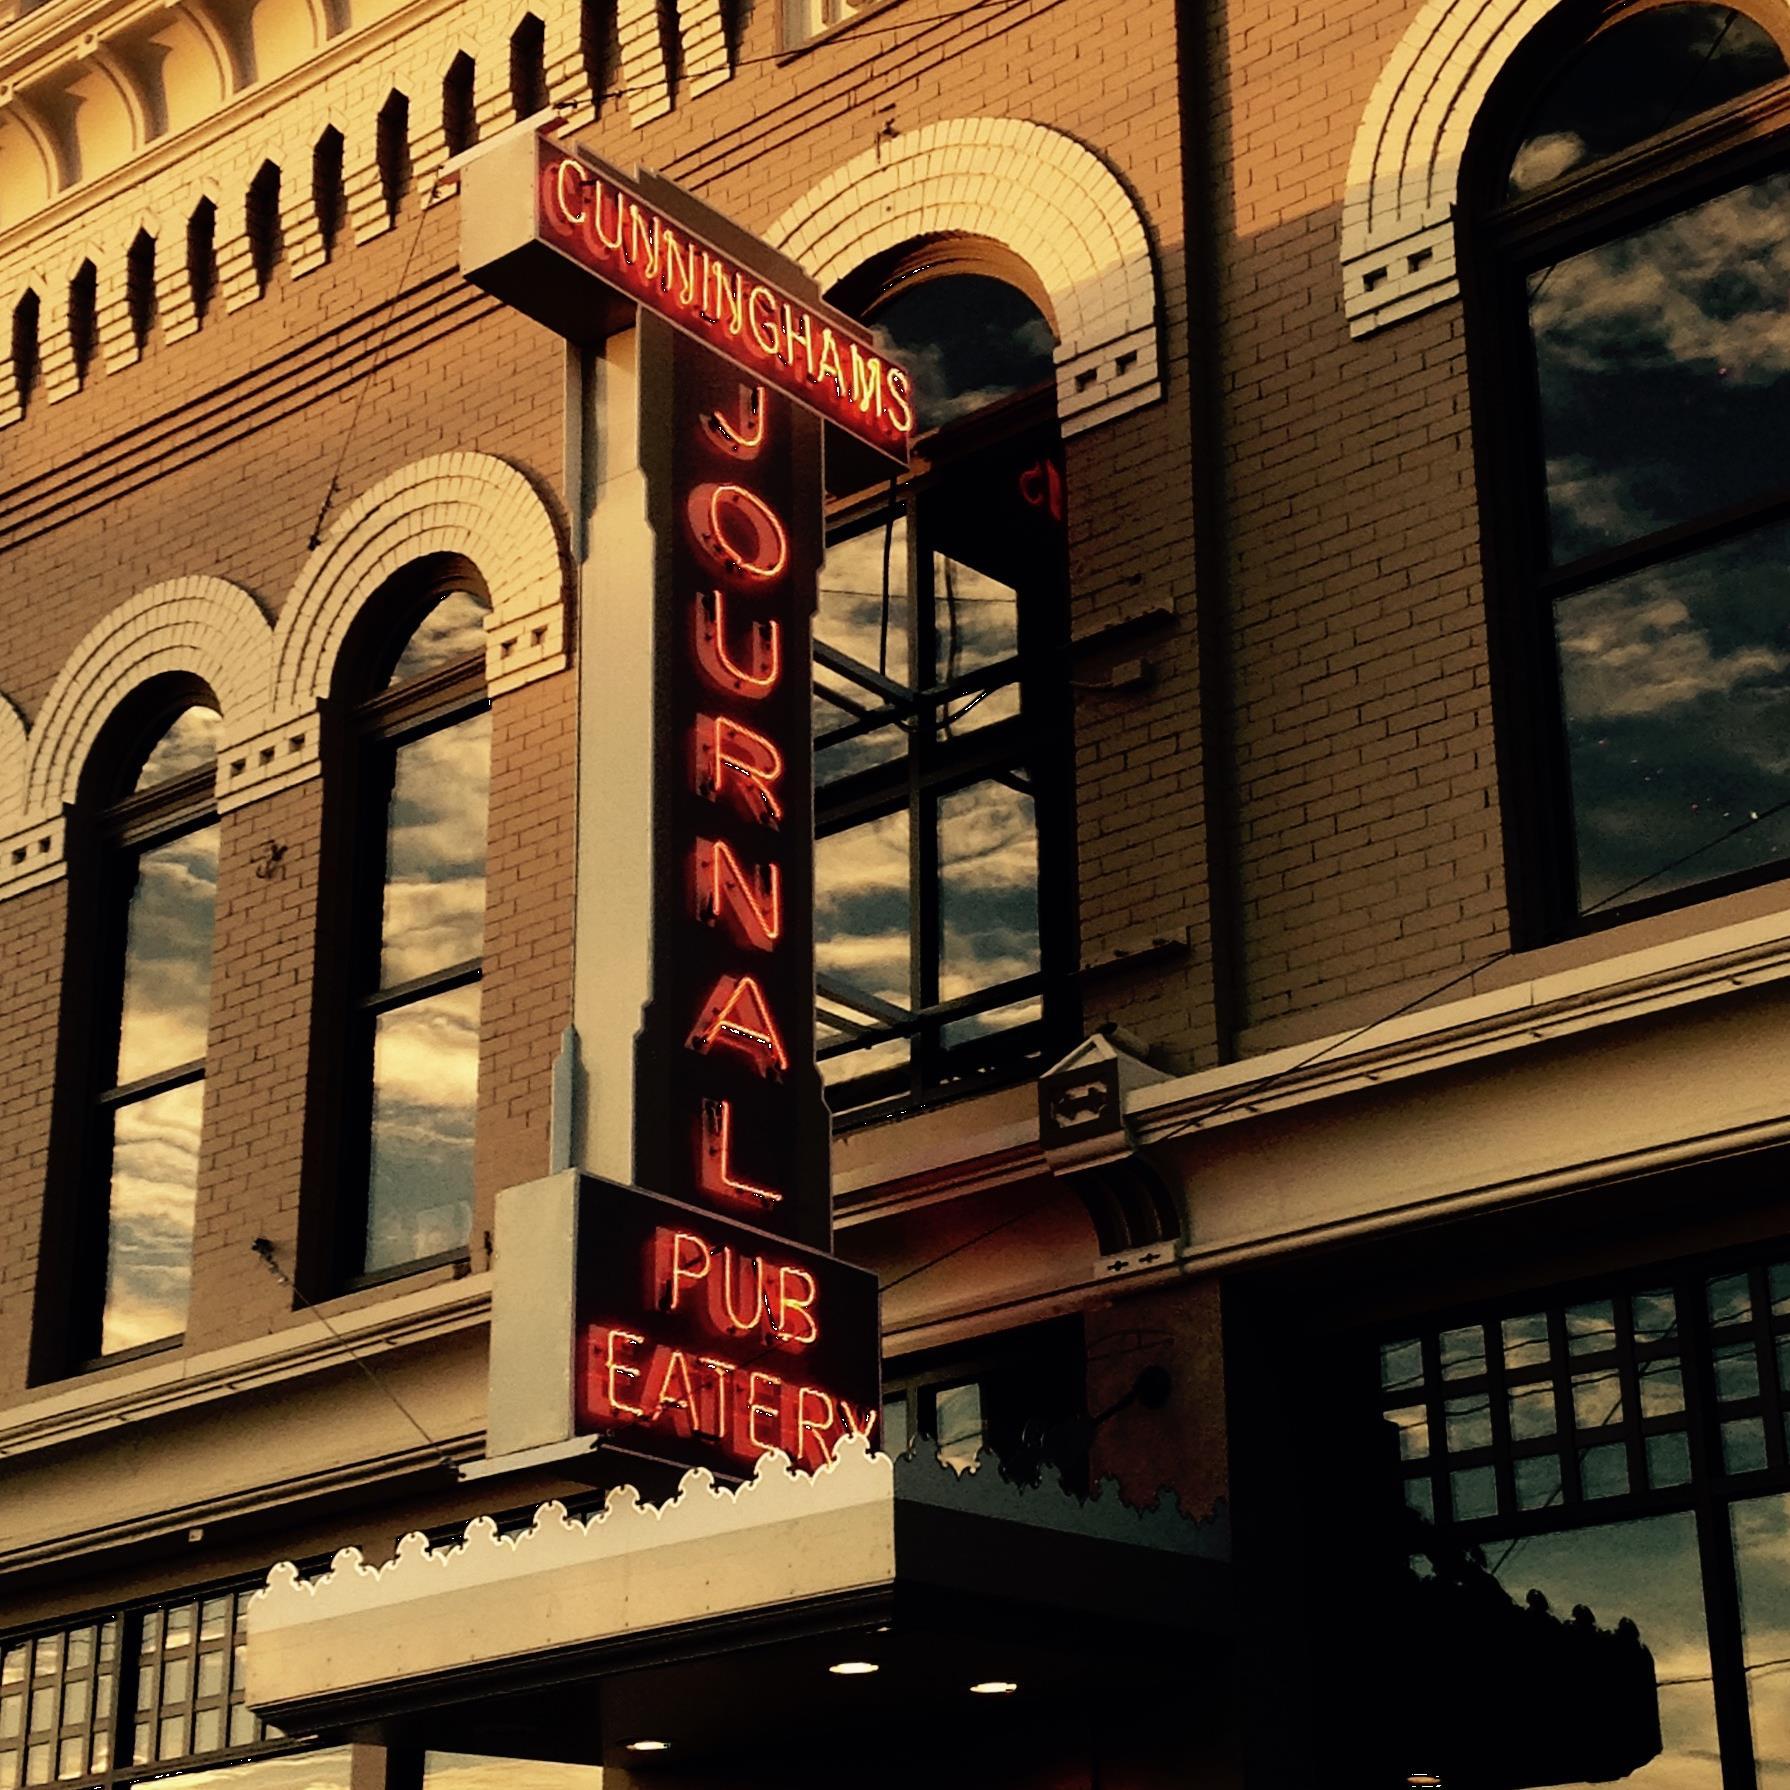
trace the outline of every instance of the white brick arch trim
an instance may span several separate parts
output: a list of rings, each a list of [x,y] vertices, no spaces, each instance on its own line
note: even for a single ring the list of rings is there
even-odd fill
[[[1155,267],[1141,215],[1115,174],[1083,144],[1040,125],[1010,119],[964,118],[937,122],[883,143],[835,170],[781,215],[766,231],[767,240],[799,263],[826,290],[870,258],[919,237],[943,233],[973,234],[998,241],[1027,261],[1050,296],[1059,338],[1056,354],[1060,418],[1070,434],[1155,400],[1162,391]]]
[[[27,736],[24,722],[7,698],[0,697],[0,835],[8,832],[24,820],[26,800],[26,766]]]
[[[1454,225],[1461,165],[1470,132],[1492,84],[1521,44],[1560,0],[1426,0],[1396,47],[1373,90],[1352,147],[1342,219],[1341,252],[1346,311],[1353,336],[1361,336],[1458,296]],[[1760,0],[1780,38],[1790,33],[1790,8],[1780,0]]]
[[[271,625],[249,592],[218,577],[187,576],[144,590],[106,614],[76,646],[45,700],[30,731],[26,757],[26,810],[29,815],[51,811],[74,800],[77,782],[100,730],[122,700],[153,677],[178,672],[200,677],[216,695],[223,715],[222,737],[229,742],[258,724],[267,710]]]
[[[282,610],[275,632],[273,702],[277,713],[313,707],[329,690],[345,635],[367,601],[403,567],[432,554],[455,554],[472,561],[484,579],[492,602],[486,626],[488,687],[493,695],[561,668],[565,662],[566,563],[555,517],[523,474],[502,459],[471,452],[433,457],[401,469],[375,485],[345,511],[307,561]]]

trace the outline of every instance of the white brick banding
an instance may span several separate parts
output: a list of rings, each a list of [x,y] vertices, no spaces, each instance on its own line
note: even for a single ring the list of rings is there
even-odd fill
[[[935,123],[880,144],[827,175],[766,230],[767,241],[801,264],[826,291],[869,259],[917,238],[941,233],[979,236],[1004,244],[1031,266],[1049,297],[1058,344],[1055,354],[1060,416],[1067,435],[1149,403],[1161,395],[1156,268],[1141,216],[1115,174],[1087,148],[1063,134],[1034,123],[1002,118],[958,118]]]

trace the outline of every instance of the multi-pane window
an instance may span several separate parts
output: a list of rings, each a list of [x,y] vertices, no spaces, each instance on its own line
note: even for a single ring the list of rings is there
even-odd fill
[[[218,859],[218,829],[214,814],[216,711],[200,701],[161,709],[138,737],[102,819],[90,874],[98,886],[94,920],[101,947],[100,1023],[96,1025],[97,1111],[81,1139],[91,1221],[83,1238],[69,1354],[77,1361],[175,1341],[185,1329],[191,1267]]]
[[[876,1442],[883,1453],[902,1454],[920,1437],[936,1443],[938,1459],[957,1472],[978,1471],[983,1450],[989,1450],[1006,1476],[1027,1484],[1048,1472],[1074,1489],[1085,1489],[1089,1430],[1085,1420],[1085,1371],[1080,1323],[1067,1321],[1032,1326],[986,1341],[972,1352],[934,1353],[889,1364],[885,1372],[882,1431]]]
[[[816,625],[815,727],[818,1052],[835,1112],[977,1084],[1038,1058],[1065,999],[1069,901],[1060,755],[1066,744],[1054,669],[1065,619],[1062,467],[1048,396],[1021,397],[1049,367],[1049,332],[1029,299],[988,276],[959,274],[914,284],[869,314],[920,373],[919,422],[930,425],[910,476],[834,498]],[[843,455],[836,489],[861,469]]]
[[[349,1029],[357,1122],[346,1145],[352,1183],[364,1188],[364,1202],[347,1220],[343,1241],[348,1277],[378,1276],[456,1257],[466,1249],[471,1224],[491,725],[483,678],[484,596],[474,589],[455,584],[429,591],[422,620],[383,660],[383,674],[356,711],[359,857]]]
[[[0,1790],[32,1790],[57,1784],[102,1785],[206,1765],[230,1764],[277,1750],[291,1753],[311,1743],[271,1734],[243,1703],[243,1614],[258,1585],[226,1587],[168,1602],[100,1614],[65,1626],[0,1637]],[[347,1790],[346,1753],[311,1753],[305,1783],[330,1790]]]
[[[1498,588],[1507,822],[1524,869],[1516,893],[1525,930],[1545,937],[1712,890],[1781,875],[1790,856],[1790,614],[1781,589],[1790,541],[1790,443],[1780,421],[1790,393],[1790,172],[1790,89],[1783,50],[1751,16],[1726,6],[1676,4],[1618,13],[1542,80],[1533,59],[1554,48],[1539,43],[1505,81],[1521,107],[1494,106],[1475,143],[1480,279],[1472,283],[1479,423],[1493,474],[1484,483],[1490,568]]]
[[[1398,1629],[1420,1624],[1438,1673],[1422,1713],[1408,1708],[1398,1725],[1421,1740],[1400,1767],[1470,1774],[1510,1714],[1474,1662],[1483,1661],[1505,1687],[1535,1686],[1525,1723],[1495,1742],[1511,1752],[1488,1782],[1559,1783],[1619,1776],[1646,1788],[1790,1782],[1790,1253],[1790,1249],[1753,1262],[1664,1271],[1560,1298],[1537,1297],[1382,1338],[1377,1361],[1386,1461],[1414,1514],[1407,1589],[1386,1586],[1388,1620]]]

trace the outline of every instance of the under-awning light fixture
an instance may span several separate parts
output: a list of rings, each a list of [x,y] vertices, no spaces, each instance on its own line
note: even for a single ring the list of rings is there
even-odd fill
[[[840,1676],[857,1676],[873,1674],[880,1669],[877,1663],[861,1660],[847,1660],[835,1663],[827,1668],[830,1674]]]
[[[636,1753],[654,1753],[669,1750],[670,1743],[662,1739],[642,1738],[625,1743],[625,1750]]]
[[[1011,1694],[1019,1688],[1015,1681],[991,1679],[972,1683],[969,1688],[972,1694],[993,1696]]]

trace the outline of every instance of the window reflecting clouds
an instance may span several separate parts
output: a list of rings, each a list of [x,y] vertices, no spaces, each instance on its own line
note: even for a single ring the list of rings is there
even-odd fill
[[[1785,75],[1785,59],[1772,38],[1748,16],[1728,7],[1676,4],[1635,12],[1594,37],[1543,91],[1525,126],[1511,165],[1509,184],[1512,193],[1525,193],[1643,141]]]
[[[366,1269],[376,1271],[460,1248],[466,1243],[471,1218],[473,1139],[477,1086],[480,990],[476,982],[388,1011],[375,1022],[372,1143],[366,1246]]]
[[[471,1226],[492,724],[483,688],[484,598],[465,588],[450,588],[434,603],[399,654],[388,685],[360,706],[364,787],[379,799],[379,848],[362,867],[360,924],[368,930],[377,914],[377,975],[355,993],[353,1022],[364,1117],[364,1158],[355,1159],[358,1139],[348,1139],[351,1167],[365,1178],[364,1220],[344,1245],[351,1275],[385,1274],[465,1249]]]
[[[1758,1780],[1761,1790],[1790,1790],[1790,1496],[1777,1495],[1739,1502],[1731,1507],[1732,1538],[1738,1574],[1744,1647],[1744,1665]]]
[[[1709,1649],[1694,1516],[1680,1513],[1563,1534],[1538,1535],[1486,1547],[1498,1583],[1520,1604],[1539,1592],[1553,1613],[1575,1620],[1579,1607],[1591,1613],[1597,1628],[1613,1633],[1625,1621],[1634,1624],[1639,1644],[1649,1652],[1658,1700],[1659,1752],[1621,1780],[1644,1790],[1717,1790],[1721,1783]],[[1602,1750],[1612,1766],[1623,1763],[1644,1715],[1607,1697],[1587,1698],[1580,1747],[1594,1758]],[[1588,1694],[1597,1679],[1588,1671],[1584,1679]],[[1599,1723],[1609,1730],[1600,1748]]]
[[[185,709],[173,720],[151,748],[135,781],[135,791],[143,792],[187,776],[215,762],[221,717],[216,710],[199,704]]]
[[[939,995],[946,1001],[1033,973],[1039,969],[1037,832],[1031,798],[1002,783],[987,780],[941,798],[938,807],[940,913],[943,929]]]
[[[443,669],[485,649],[484,623],[490,611],[485,600],[475,593],[459,590],[450,592],[438,601],[405,644],[388,682],[394,686]]]
[[[108,1354],[180,1335],[185,1328],[191,1270],[193,1223],[198,1170],[203,1081],[194,1082],[121,1106],[114,1111],[101,1353]]]
[[[1047,712],[1029,657],[1061,621],[1061,472],[1053,441],[1041,435],[922,475],[834,530],[821,580],[813,711],[816,743],[818,1050],[836,1110],[986,1075],[1039,1051],[1046,965],[1037,784]]]
[[[1783,381],[1790,367],[1790,176],[1785,171],[1714,198],[1662,222],[1543,268],[1531,277],[1530,315],[1536,350],[1553,560],[1560,564],[1790,483],[1790,437],[1781,425]]]
[[[482,713],[397,748],[387,826],[387,873],[384,896],[381,982],[389,987],[480,957],[483,937],[490,752],[490,714]]]
[[[217,872],[218,830],[214,823],[140,854],[129,906],[116,1083],[123,1085],[203,1058],[205,1053]]]
[[[1555,609],[1576,833],[1580,906],[1591,907],[1646,877],[1646,893],[1662,893],[1716,876],[1750,870],[1790,855],[1790,814],[1766,813],[1790,797],[1790,524],[1776,524],[1562,600]],[[1660,876],[1651,873],[1692,851],[1697,856]],[[1721,836],[1762,815],[1729,840]]]

